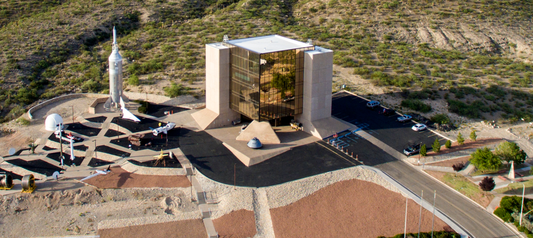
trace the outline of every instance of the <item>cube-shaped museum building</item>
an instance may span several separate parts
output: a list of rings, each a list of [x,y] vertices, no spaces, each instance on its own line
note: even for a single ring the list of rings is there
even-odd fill
[[[192,115],[200,126],[205,129],[229,126],[234,121],[243,117],[259,121],[270,121],[272,125],[294,119],[302,123],[304,130],[320,138],[328,136],[340,127],[347,127],[341,122],[331,118],[331,113],[333,54],[331,50],[323,48],[277,35],[270,35],[250,38],[230,40],[206,45],[206,109]]]

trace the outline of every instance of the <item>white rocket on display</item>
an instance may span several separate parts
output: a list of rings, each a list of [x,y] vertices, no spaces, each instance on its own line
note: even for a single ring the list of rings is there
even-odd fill
[[[111,55],[109,57],[109,90],[110,96],[104,105],[105,108],[109,108],[113,107],[118,108],[120,104],[121,98],[126,102],[129,100],[123,95],[123,89],[122,58],[119,52],[118,45],[116,39],[116,31],[114,26],[113,31],[113,46]]]

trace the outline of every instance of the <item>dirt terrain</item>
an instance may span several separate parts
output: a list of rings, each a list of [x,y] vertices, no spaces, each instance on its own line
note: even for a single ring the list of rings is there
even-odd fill
[[[137,189],[97,189],[87,186],[77,189],[49,192],[41,192],[37,190],[32,194],[16,194],[3,196],[0,200],[0,237],[26,237],[38,235],[43,236],[59,236],[96,234],[98,222],[109,220],[142,217],[149,217],[159,215],[169,216],[176,212],[184,212],[197,211],[197,205],[191,202],[184,189],[177,188],[167,189],[155,188]]]
[[[157,187],[161,188],[184,187],[190,187],[191,185],[189,181],[186,176],[166,176],[160,175],[156,176],[146,175],[140,175],[127,172],[119,167],[112,167],[110,172],[105,175],[100,175],[83,181],[98,188],[148,188]]]
[[[397,193],[392,192],[376,184],[359,180],[348,180],[333,184],[320,190],[313,194],[287,206],[271,209],[271,215],[276,237],[375,237],[382,236],[391,237],[397,234],[403,233],[405,210],[405,197]],[[418,233],[419,206],[413,201],[409,199],[408,206],[407,233]],[[431,231],[432,214],[424,209],[422,213],[422,221],[421,230],[425,232]],[[452,230],[444,222],[437,218],[435,222],[435,231]]]

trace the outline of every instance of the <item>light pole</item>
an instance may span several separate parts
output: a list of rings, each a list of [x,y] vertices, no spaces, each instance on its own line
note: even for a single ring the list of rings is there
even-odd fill
[[[434,196],[433,211],[432,225],[432,229],[431,238],[433,238],[434,223],[435,213],[435,206],[436,194],[436,190],[434,190]]]
[[[523,182],[523,188],[522,201],[520,215],[520,226],[522,226],[523,208],[524,203],[525,191],[525,185]]]
[[[62,141],[62,123],[59,123],[59,135],[60,151],[60,155],[61,165],[63,168],[64,163],[63,162],[63,158]]]
[[[406,206],[405,213],[405,217],[404,221],[405,219],[404,228],[404,238],[406,238],[406,234],[407,220],[407,213],[408,209],[407,211],[408,205],[408,199],[406,196]]]
[[[97,139],[93,140],[95,144],[95,150],[94,148],[95,154],[95,158],[97,158],[97,149],[96,140]]]
[[[422,189],[420,198],[420,202],[419,206],[420,204],[419,220],[418,238],[420,238],[421,222],[422,205],[423,195],[423,191]]]

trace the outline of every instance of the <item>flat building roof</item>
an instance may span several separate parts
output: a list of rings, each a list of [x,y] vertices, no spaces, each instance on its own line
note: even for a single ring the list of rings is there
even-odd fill
[[[303,48],[312,47],[314,45],[298,41],[285,37],[277,35],[267,35],[269,36],[264,36],[241,39],[231,40],[224,42],[256,53],[262,54],[298,49]]]

